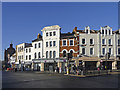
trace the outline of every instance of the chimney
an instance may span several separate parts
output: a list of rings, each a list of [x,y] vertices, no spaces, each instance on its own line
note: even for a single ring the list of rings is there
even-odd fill
[[[39,32],[37,38],[40,38],[40,34]]]

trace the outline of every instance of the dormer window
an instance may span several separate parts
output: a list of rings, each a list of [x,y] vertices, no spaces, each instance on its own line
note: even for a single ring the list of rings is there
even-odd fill
[[[86,33],[88,33],[88,29],[86,29]]]
[[[104,30],[102,30],[102,34],[104,34]]]
[[[109,35],[111,35],[111,30],[109,30]]]
[[[106,34],[107,36],[107,30],[105,30]]]

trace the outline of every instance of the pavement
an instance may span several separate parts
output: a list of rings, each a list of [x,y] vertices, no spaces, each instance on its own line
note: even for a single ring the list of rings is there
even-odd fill
[[[76,77],[75,75],[75,77],[62,74],[55,73],[51,73],[45,72],[47,73],[41,72],[36,72],[38,71],[30,72],[28,71],[27,73],[26,71],[20,72],[21,71],[16,72],[12,72],[8,71],[9,72],[3,71],[2,74],[2,88],[118,88],[118,74],[105,75],[92,77]]]

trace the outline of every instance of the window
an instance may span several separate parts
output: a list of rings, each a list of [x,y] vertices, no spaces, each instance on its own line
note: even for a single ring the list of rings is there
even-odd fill
[[[22,58],[23,60],[23,56],[22,54]]]
[[[70,54],[70,56],[73,57],[73,51],[71,49]]]
[[[111,30],[109,30],[109,35],[111,35]]]
[[[53,46],[56,46],[56,41],[53,41]]]
[[[82,53],[84,56],[85,52],[85,48],[82,48]]]
[[[29,52],[31,52],[31,48],[29,48]]]
[[[88,29],[86,29],[86,33],[88,33]]]
[[[39,42],[39,49],[41,45]]]
[[[26,59],[27,61],[27,57],[28,57],[26,54]]]
[[[52,51],[50,51],[50,58],[52,58]]]
[[[107,34],[107,30],[105,30],[106,32],[106,36]]]
[[[29,55],[29,60],[31,60],[31,55]]]
[[[67,46],[67,41],[65,40],[63,40],[63,46]]]
[[[53,33],[53,36],[57,35],[56,34],[55,30]]]
[[[93,39],[90,39],[90,45],[93,44]]]
[[[66,57],[66,51],[63,51],[63,57]]]
[[[82,44],[85,44],[85,39],[82,39]]]
[[[105,55],[105,48],[102,48],[102,54]]]
[[[53,58],[57,57],[56,56],[56,51],[53,51]]]
[[[26,54],[28,52],[26,48]]]
[[[105,45],[105,39],[102,39],[102,44]]]
[[[109,43],[110,46],[111,44],[111,40],[110,38],[108,43]]]
[[[46,42],[46,47],[48,47],[48,42]]]
[[[111,56],[111,48],[109,48],[109,52]]]
[[[104,30],[102,30],[102,34],[104,34]]]
[[[93,48],[90,48],[90,55],[93,55]]]
[[[20,58],[21,60],[21,55]]]
[[[52,32],[50,32],[50,36],[52,36]]]
[[[48,32],[47,31],[46,36],[48,36]]]
[[[50,47],[52,47],[52,41],[50,41]]]
[[[35,60],[37,56],[36,57],[36,52],[34,55]]]
[[[35,48],[37,48],[37,44],[35,44]]]
[[[118,45],[120,45],[120,39],[118,39]]]
[[[46,51],[46,58],[48,58],[48,51]]]
[[[120,54],[120,48],[118,48],[118,54]]]
[[[73,40],[70,40],[69,42],[70,44],[68,45],[73,46]]]
[[[40,51],[38,54],[38,58],[40,58]]]

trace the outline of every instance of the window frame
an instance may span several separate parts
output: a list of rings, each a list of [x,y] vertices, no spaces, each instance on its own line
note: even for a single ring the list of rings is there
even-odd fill
[[[63,39],[62,41],[62,46],[68,46],[67,45],[67,39]],[[66,41],[66,45],[64,45],[64,43],[63,42]]]
[[[69,46],[74,46],[74,39],[69,39]],[[73,45],[70,45],[70,41],[72,40],[73,41]]]

